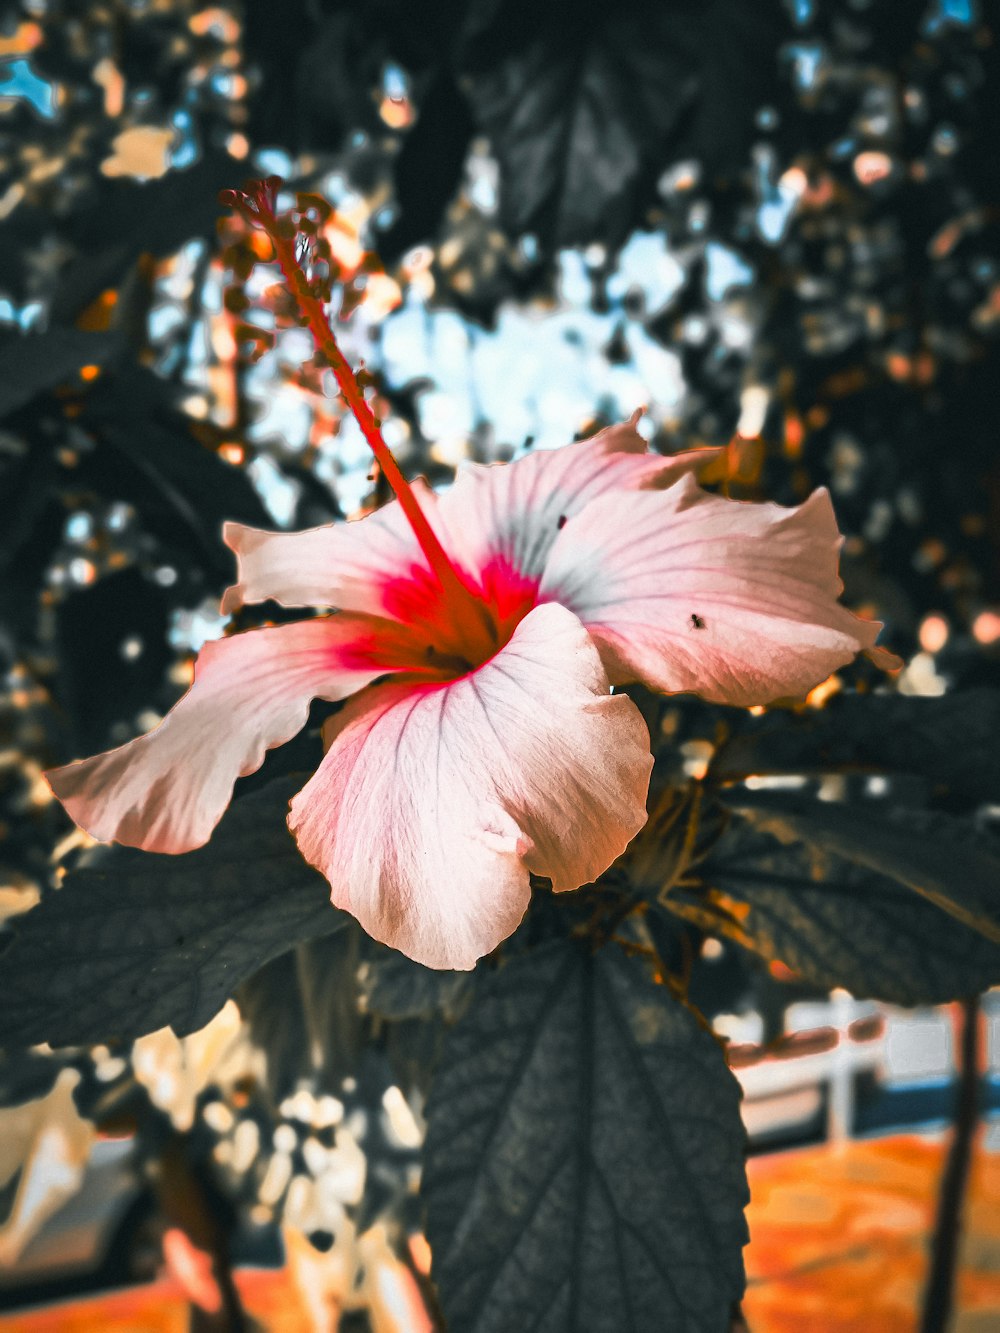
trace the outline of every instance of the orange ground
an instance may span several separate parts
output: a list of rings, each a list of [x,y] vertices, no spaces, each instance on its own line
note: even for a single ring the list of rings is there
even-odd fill
[[[178,1283],[164,1279],[144,1287],[52,1306],[43,1311],[0,1317],[0,1328],[5,1333],[178,1333],[189,1333],[188,1305]],[[310,1333],[311,1325],[297,1294],[282,1273],[260,1270],[238,1272],[238,1285],[246,1310],[271,1333]]]
[[[755,1158],[749,1163],[752,1198],[748,1216],[754,1240],[747,1250],[749,1285],[744,1310],[752,1333],[913,1333],[926,1264],[925,1243],[933,1217],[944,1142],[910,1135],[845,1144],[842,1149],[821,1147]],[[951,1333],[997,1333],[1000,1328],[1000,1154],[979,1149],[973,1166],[959,1289],[959,1313]],[[148,1287],[0,1319],[3,1333],[188,1333],[187,1307],[177,1285],[165,1280]],[[241,1271],[237,1280],[248,1312],[271,1333],[308,1333],[313,1326],[287,1272]],[[410,1331],[392,1321],[399,1333]]]
[[[752,1200],[748,1215],[753,1240],[747,1251],[748,1291],[743,1307],[752,1333],[914,1333],[927,1262],[926,1245],[935,1210],[944,1143],[914,1135],[848,1143],[843,1149],[824,1147],[759,1157],[749,1163]],[[979,1148],[974,1161],[967,1210],[958,1295],[958,1313],[950,1333],[997,1333],[1000,1328],[1000,1155]]]

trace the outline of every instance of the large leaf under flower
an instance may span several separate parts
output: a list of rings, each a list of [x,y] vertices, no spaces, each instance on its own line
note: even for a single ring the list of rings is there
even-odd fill
[[[840,853],[796,839],[779,840],[748,819],[736,818],[707,861],[697,869],[704,890],[675,887],[664,900],[666,907],[711,933],[728,937],[770,961],[781,962],[805,980],[823,988],[844,987],[856,995],[904,1005],[939,1003],[971,994],[1000,982],[1000,946],[916,893],[885,869],[881,873]],[[911,841],[916,855],[929,844],[910,828]],[[954,883],[957,892],[963,877],[956,856]]]
[[[235,802],[208,845],[178,858],[116,848],[103,853],[98,863],[68,874],[63,886],[17,922],[14,936],[0,958],[5,996],[0,1012],[0,1043],[69,1045],[133,1038],[170,1024],[180,1036],[204,1026],[244,978],[293,944],[337,930],[347,919],[329,904],[327,884],[299,858],[281,817],[303,776],[299,774],[281,778]]]
[[[741,1249],[747,1238],[742,1211],[747,1200],[738,1089],[715,1039],[661,986],[653,985],[641,960],[625,957],[615,945],[593,955],[586,946],[565,939],[512,961],[487,983],[451,1037],[429,1101],[424,1183],[434,1270],[450,1330],[466,1333],[533,1327],[551,1333],[662,1333],[666,1328],[718,1333],[743,1287]]]
[[[898,773],[922,777],[935,797],[966,805],[1000,800],[1000,752],[994,740],[1000,730],[1000,691],[980,687],[934,698],[884,694],[847,694],[834,697],[824,708],[801,713],[777,712],[739,719],[739,728],[718,751],[711,764],[711,777],[722,782],[763,774],[816,774],[834,772]]]

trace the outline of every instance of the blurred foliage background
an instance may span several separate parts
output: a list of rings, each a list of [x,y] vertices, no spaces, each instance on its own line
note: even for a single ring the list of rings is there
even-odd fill
[[[1000,456],[996,448],[1000,372],[999,7],[995,0],[637,0],[433,0],[291,0],[203,6],[194,0],[24,0],[3,7],[0,29],[0,782],[4,800],[0,915],[12,919],[54,892],[87,848],[41,779],[42,769],[121,742],[154,724],[188,684],[195,651],[224,628],[217,602],[233,571],[219,535],[223,519],[298,528],[356,514],[375,503],[367,446],[315,371],[304,331],[282,327],[264,266],[231,280],[216,236],[218,190],[271,171],[335,205],[326,233],[339,265],[343,348],[373,376],[387,438],[405,469],[446,483],[461,459],[492,460],[560,444],[647,406],[643,429],[665,451],[738,439],[730,493],[791,503],[829,485],[843,529],[846,603],[888,622],[883,641],[906,659],[897,691],[919,697],[1000,684]],[[200,1037],[161,1032],[104,1046],[10,1052],[0,1062],[0,1103],[73,1105],[85,1147],[96,1127],[137,1134],[143,1170],[170,1226],[212,1259],[226,1306],[225,1255],[234,1226],[292,1225],[318,1254],[343,1249],[337,1300],[379,1329],[373,1263],[422,1286],[415,1187],[421,1099],[445,1017],[462,1007],[462,979],[427,977],[418,1003],[356,931],[343,930],[270,957]],[[30,1140],[20,1158],[0,1167],[0,1213],[11,1256],[40,1214],[24,1216]],[[685,700],[671,706],[664,733],[694,763],[710,751],[719,712]],[[315,727],[243,783],[248,797],[320,753]],[[883,677],[862,662],[823,685],[823,696],[877,688]],[[377,1221],[386,1241],[366,1270],[358,1246]],[[729,998],[751,983],[733,962]],[[202,1025],[226,996],[191,1009]]]

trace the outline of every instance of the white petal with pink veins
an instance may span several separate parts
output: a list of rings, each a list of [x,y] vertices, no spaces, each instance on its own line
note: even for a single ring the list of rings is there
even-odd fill
[[[260,768],[267,750],[290,740],[305,724],[311,699],[340,700],[390,669],[372,653],[384,626],[365,617],[337,615],[327,619],[262,629],[207,644],[199,656],[193,685],[155,730],[118,748],[49,772],[47,781],[74,821],[95,837],[159,852],[180,853],[206,843],[230,800],[235,780]],[[387,654],[402,659],[405,652],[389,638]]]
[[[634,420],[609,428],[590,438],[556,449],[528,454],[512,463],[487,466],[473,464],[461,470],[453,487],[439,498],[440,513],[454,544],[461,542],[467,566],[480,574],[495,569],[494,580],[514,572],[530,586],[540,578],[549,552],[561,528],[589,502],[606,493],[664,487],[713,461],[722,451],[718,449],[695,450],[669,457],[648,453],[646,443],[636,430]]]
[[[242,605],[272,599],[287,607],[332,607],[407,620],[406,610],[397,605],[396,590],[412,576],[424,584],[430,577],[428,564],[398,501],[392,501],[381,509],[358,520],[337,522],[299,532],[271,532],[228,521],[224,526],[223,539],[238,557],[238,581],[224,592],[222,611],[227,614]],[[436,494],[420,480],[412,484],[420,505],[432,527],[438,527]]]
[[[828,493],[820,489],[798,508],[736,502],[707,494],[689,476],[664,492],[609,496],[593,501],[560,535],[550,555],[538,597],[570,607],[593,634],[614,684],[637,680],[669,692],[689,691],[716,702],[749,705],[802,694],[864,650],[872,649],[881,625],[855,617],[836,601],[843,588],[837,571],[841,540]]]
[[[593,879],[618,856],[646,819],[644,804],[651,764],[648,733],[636,707],[622,695],[612,696],[596,649],[577,619],[560,606],[545,606],[528,613],[505,648],[478,670],[442,686],[380,685],[365,691],[332,720],[332,745],[317,773],[293,801],[289,821],[304,856],[330,879],[333,902],[352,912],[371,935],[429,966],[468,969],[516,928],[529,901],[529,871],[550,877],[556,891],[572,889]]]

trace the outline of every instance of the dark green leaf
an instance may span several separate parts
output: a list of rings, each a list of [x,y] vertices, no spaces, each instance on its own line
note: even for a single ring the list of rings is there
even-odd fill
[[[480,130],[489,136],[501,168],[500,204],[505,224],[512,233],[537,232],[545,248],[597,240],[617,247],[633,220],[637,204],[669,162],[690,153],[711,168],[740,163],[748,145],[754,105],[774,80],[778,42],[784,27],[780,3],[770,0],[748,7],[732,0],[676,0],[656,6],[633,0],[611,6],[592,0],[552,0],[544,5],[521,0],[483,0],[470,6],[459,58],[464,90]]]
[[[23,1048],[11,1048],[0,1051],[0,1106],[10,1107],[43,1097],[49,1093],[64,1065],[64,1057],[41,1053]]]
[[[330,905],[328,884],[299,855],[285,825],[288,799],[303,785],[305,774],[277,781],[235,802],[207,846],[178,857],[118,848],[109,849],[96,864],[70,874],[61,888],[17,921],[13,940],[0,959],[4,991],[0,1020],[0,1044],[78,1044],[135,1037],[169,1024],[182,1036],[205,1024],[244,978],[296,942],[332,933],[347,919]]]
[[[62,274],[53,300],[52,317],[69,322],[106,287],[117,287],[141,253],[167,257],[193,238],[212,236],[220,211],[218,196],[220,189],[237,184],[246,174],[246,164],[218,150],[211,150],[188,169],[173,169],[160,178],[144,182],[126,178],[110,180],[101,177],[98,190],[88,194],[85,205],[74,210],[61,224],[78,255]]]
[[[725,913],[722,931],[766,958],[783,962],[805,980],[825,988],[842,986],[860,998],[870,997],[903,1005],[931,1004],[951,1000],[1000,982],[1000,947],[902,886],[853,863],[796,843],[782,843],[737,818],[699,874],[715,892],[706,898],[675,889],[665,903],[709,928],[714,914]]]
[[[439,1012],[419,1017],[387,1021],[384,1026],[384,1049],[395,1081],[407,1096],[416,1093],[425,1101],[432,1087],[434,1076],[439,1065],[444,1044],[449,1028],[446,1020]]]
[[[111,377],[88,397],[84,420],[102,444],[85,462],[80,473],[103,495],[125,499],[136,506],[144,526],[189,556],[193,548],[212,572],[223,580],[232,574],[232,557],[221,541],[221,525],[226,518],[267,527],[271,522],[246,472],[226,462],[193,436],[191,420],[175,406],[176,389],[149,370],[134,366],[124,373]]]
[[[44,333],[7,336],[0,344],[0,418],[5,417],[40,394],[70,382],[80,388],[79,371],[88,364],[103,366],[121,351],[122,337],[116,333],[81,332],[75,329],[55,327]]]
[[[454,197],[461,181],[473,125],[467,102],[459,93],[449,73],[443,70],[429,87],[421,102],[417,123],[408,133],[394,161],[395,192],[399,215],[398,221],[378,240],[379,251],[384,262],[389,262],[415,244],[433,240],[445,210]]]
[[[31,544],[44,520],[50,519],[50,531],[43,543],[45,560],[49,557],[54,540],[61,532],[64,519],[60,505],[56,506],[50,494],[57,472],[57,462],[53,452],[39,440],[19,442],[11,457],[0,454],[0,492],[6,497],[7,509],[6,520],[0,533],[0,569],[5,575],[0,591],[0,598],[7,592],[7,570],[18,560],[18,575],[24,580],[26,564],[37,573],[38,558],[32,559]],[[53,510],[57,510],[55,527],[51,526]],[[36,579],[26,579],[34,591]]]
[[[368,1012],[393,1020],[415,1018],[439,1012],[453,1013],[467,995],[471,981],[471,973],[427,968],[395,950],[366,939],[364,956],[359,975],[364,1006]]]
[[[720,749],[712,764],[712,776],[722,782],[755,774],[820,773],[838,770],[913,774],[928,777],[939,795],[952,795],[977,802],[1000,799],[1000,750],[994,742],[1000,731],[1000,691],[983,688],[931,698],[877,695],[847,695],[834,698],[824,709],[798,714],[776,711],[759,718],[747,718],[744,728]]]
[[[595,956],[570,941],[559,941],[516,959],[490,979],[451,1036],[429,1100],[424,1186],[436,1281],[452,1333],[531,1329],[546,1333],[662,1333],[666,1328],[719,1333],[743,1285],[741,1249],[747,1238],[742,1211],[747,1199],[738,1088],[715,1041],[666,989],[652,983],[643,963],[612,946]]]
[[[61,539],[65,522],[65,510],[54,494],[58,463],[46,440],[39,433],[25,440],[23,453],[6,458],[0,456],[0,493],[6,500],[4,522],[0,527],[0,652],[17,640],[32,642],[37,632],[40,586],[51,563],[53,551]]]
[[[918,893],[944,911],[1000,944],[1000,842],[968,821],[933,812],[878,805],[841,804],[793,795],[733,793],[727,802],[758,829],[784,842],[802,841],[818,855],[836,855]]]
[[[167,643],[169,608],[165,591],[133,567],[111,572],[87,589],[74,588],[56,607],[59,655],[58,702],[74,723],[70,748],[77,753],[102,749],[109,743],[109,726],[115,722],[130,722],[158,693],[173,655]],[[140,650],[133,656],[126,656],[122,647],[129,641]]]

